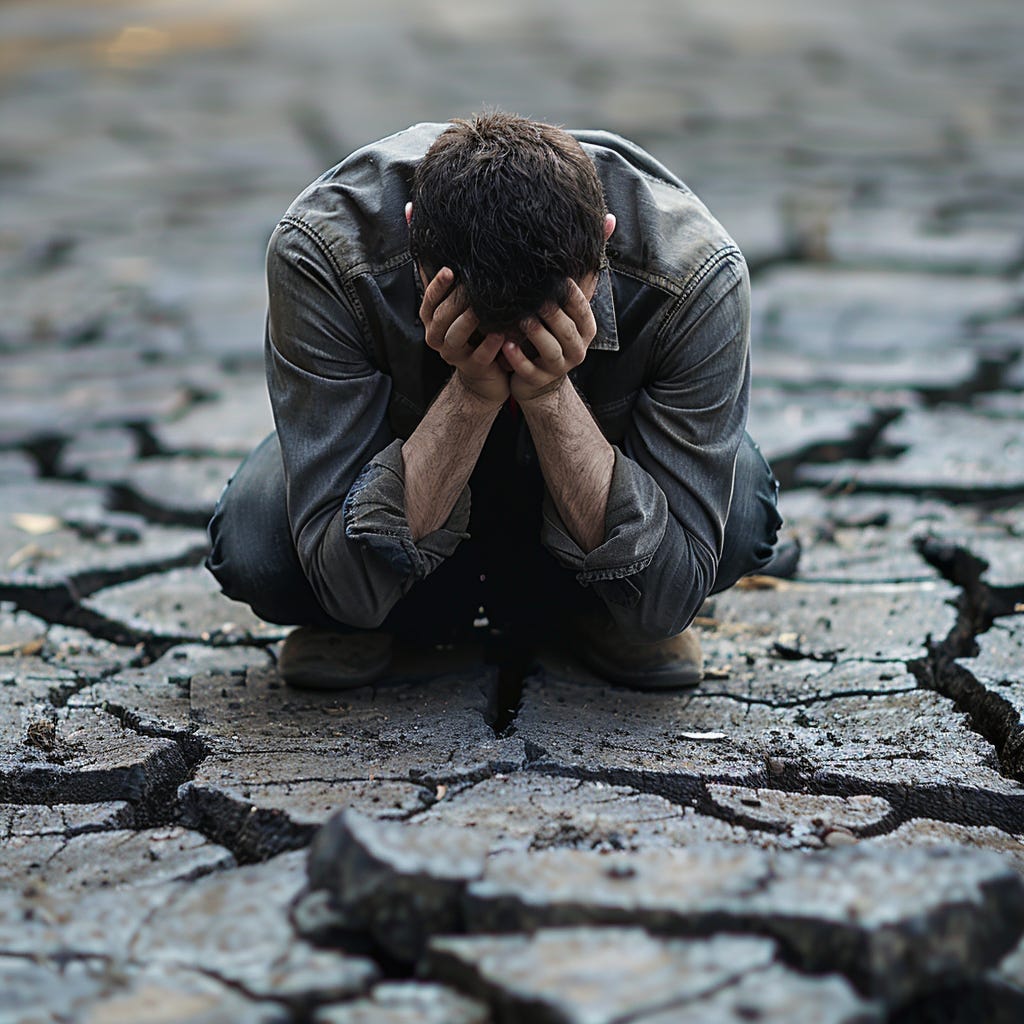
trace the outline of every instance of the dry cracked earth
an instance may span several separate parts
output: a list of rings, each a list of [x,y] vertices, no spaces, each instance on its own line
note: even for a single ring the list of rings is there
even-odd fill
[[[1024,16],[1012,2],[829,5],[798,0],[709,11],[701,4],[521,3],[515,11],[457,3],[276,5],[190,2],[0,4],[0,289],[0,1022],[289,1022],[293,1024],[658,1024],[1021,1021],[1024,1011]],[[695,692],[641,695],[604,686],[556,649],[527,660],[493,644],[402,659],[387,684],[337,695],[290,692],[274,668],[284,634],[223,597],[202,568],[206,520],[226,477],[271,426],[261,369],[262,249],[276,219],[305,183],[357,144],[413,122],[475,110],[486,100],[565,124],[607,126],[643,143],[696,187],[746,250],[754,283],[752,430],[781,476],[786,529],[804,545],[796,579],[752,579],[707,603],[698,621],[710,671]]]

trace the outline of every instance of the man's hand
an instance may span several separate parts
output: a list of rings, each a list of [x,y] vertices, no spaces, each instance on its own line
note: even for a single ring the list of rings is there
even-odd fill
[[[426,287],[419,315],[425,327],[427,345],[439,353],[448,364],[454,367],[464,387],[485,402],[499,406],[508,398],[510,391],[509,373],[497,360],[504,338],[502,334],[490,334],[474,346],[473,342],[480,320],[469,307],[462,289],[455,285],[454,273],[444,266]]]
[[[596,334],[596,324],[587,296],[575,281],[569,280],[566,305],[560,308],[551,303],[542,307],[538,314],[522,322],[521,327],[525,336],[537,351],[536,359],[531,360],[516,341],[506,339],[500,351],[513,371],[511,382],[511,394],[521,405],[559,389],[569,371],[583,362],[590,344]]]

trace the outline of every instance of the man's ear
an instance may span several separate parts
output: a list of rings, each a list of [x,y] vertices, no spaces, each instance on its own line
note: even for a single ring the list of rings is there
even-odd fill
[[[603,228],[604,232],[604,241],[607,242],[615,229],[617,221],[614,214],[608,213],[605,215]],[[411,204],[407,204],[407,215],[411,217]]]
[[[411,222],[413,210],[413,205],[411,201],[405,204],[405,217],[407,225],[411,225]]]

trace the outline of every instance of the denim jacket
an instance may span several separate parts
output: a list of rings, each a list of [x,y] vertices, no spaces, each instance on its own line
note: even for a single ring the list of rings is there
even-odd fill
[[[284,461],[289,519],[300,563],[326,612],[349,625],[372,628],[381,622],[398,599],[454,552],[470,529],[473,502],[487,502],[489,495],[463,492],[444,526],[414,543],[406,521],[401,448],[453,371],[426,345],[418,313],[422,287],[410,250],[404,211],[414,167],[444,125],[423,123],[359,150],[317,179],[294,201],[272,235],[266,260],[270,301],[265,344],[268,384]],[[602,544],[587,554],[577,545],[545,492],[539,540],[581,585],[592,587],[622,625],[650,638],[674,634],[688,625],[714,583],[732,492],[736,455],[744,431],[749,401],[749,279],[741,252],[706,208],[680,180],[634,144],[604,131],[572,132],[595,162],[609,209],[618,218],[592,304],[598,331],[585,360],[570,376],[616,453]],[[532,448],[524,421],[520,458],[529,462]]]

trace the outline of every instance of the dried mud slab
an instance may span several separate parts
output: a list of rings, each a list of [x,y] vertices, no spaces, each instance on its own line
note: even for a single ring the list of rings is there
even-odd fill
[[[683,846],[706,841],[759,842],[745,830],[671,802],[662,797],[600,782],[544,776],[532,773],[519,773],[511,775],[496,775],[464,790],[454,789],[416,817],[415,821],[464,828],[486,835],[490,853],[567,847],[608,851]]]
[[[881,397],[877,403],[866,402],[863,393],[849,392],[837,393],[832,390],[790,390],[758,385],[752,388],[747,429],[777,474],[791,475],[792,467],[806,461],[827,463],[860,456],[865,451],[887,417],[881,411],[891,404],[891,399]]]
[[[182,415],[153,425],[151,431],[163,452],[226,456],[241,460],[274,428],[265,374],[261,372],[245,375],[224,376],[216,385],[217,394],[187,409]]]
[[[24,735],[0,753],[0,801],[29,804],[90,803],[125,800],[136,806],[141,819],[165,817],[176,789],[188,777],[188,767],[178,744],[171,740],[146,737],[124,730],[112,717],[88,711],[74,711],[54,720],[41,713],[24,725]]]
[[[296,690],[285,686],[274,669],[251,669],[242,674],[209,674],[193,677],[190,686],[190,724],[210,752],[182,794],[187,816],[249,859],[277,849],[307,844],[314,828],[334,811],[353,806],[382,817],[407,816],[423,809],[451,788],[519,767],[525,756],[517,739],[497,739],[490,725],[498,689],[496,672],[478,668],[467,675],[434,678],[428,685],[393,683],[342,692]]]
[[[1009,275],[1022,259],[1020,236],[1017,232],[993,225],[939,227],[927,212],[904,205],[887,205],[868,209],[844,209],[836,212],[829,225],[828,252],[838,264],[907,271],[925,270],[947,274],[991,275]]]
[[[970,324],[981,316],[995,317],[1016,306],[1016,286],[1011,281],[964,275],[943,276],[941,288],[928,273],[894,273],[877,270],[850,270],[791,265],[768,270],[757,281],[758,300],[752,325],[753,372],[757,379],[781,381],[791,385],[828,384],[840,386],[915,387],[959,384],[974,369],[963,341]]]
[[[103,491],[86,485],[48,481],[36,483],[0,485],[0,597],[37,612],[43,610],[50,615],[66,614],[81,596],[101,587],[168,568],[196,562],[207,548],[205,537],[194,530],[149,525],[141,518],[106,511]]]
[[[0,901],[0,973],[8,967],[17,992],[34,994],[35,1005],[53,1013],[74,1011],[76,1020],[103,1021],[147,1019],[158,1010],[183,1015],[174,1019],[284,1021],[319,1004],[354,997],[366,992],[380,974],[376,964],[364,958],[316,949],[295,939],[288,909],[305,881],[305,854],[297,854],[254,867],[219,871],[191,880],[139,886],[128,885],[77,892],[42,888],[21,892],[4,889]],[[68,979],[82,978],[81,984],[59,984],[61,966],[75,965]],[[18,972],[14,962],[30,953],[37,970]],[[103,986],[88,984],[96,971],[103,971]]]
[[[483,880],[469,882],[464,903],[469,932],[533,931],[539,928],[597,924],[641,926],[654,933],[699,936],[710,931],[763,934],[776,938],[786,950],[786,960],[812,972],[839,971],[863,993],[894,1005],[956,979],[975,978],[1012,948],[1021,929],[1020,909],[1024,902],[1024,882],[1000,857],[975,851],[920,848],[895,851],[859,846],[813,853],[767,854],[730,846],[699,846],[685,850],[602,856],[567,850],[494,858],[486,866]]]
[[[163,963],[203,970],[258,998],[275,998],[300,1007],[343,998],[365,992],[380,974],[372,960],[317,949],[296,939],[289,918],[289,908],[302,886],[306,856],[301,851],[261,864],[207,876],[192,883],[174,887],[159,914],[145,923],[134,941],[135,956],[144,963]],[[224,913],[210,914],[211,908],[223,908]]]
[[[1007,536],[1007,526],[997,518],[963,506],[952,506],[944,502],[904,496],[857,493],[830,496],[820,491],[807,489],[783,490],[779,506],[785,520],[784,534],[798,538],[802,547],[797,577],[801,582],[840,585],[852,583],[911,583],[941,579],[938,570],[919,555],[914,540],[927,534],[946,531],[958,537],[970,531],[995,538]]]
[[[75,349],[73,355],[65,350],[32,345],[27,352],[0,354],[0,446],[13,447],[55,437],[71,437],[90,429],[145,422],[161,416],[169,416],[188,407],[194,392],[187,380],[188,370],[146,365],[144,354],[135,343],[125,346],[101,346]]]
[[[444,986],[428,982],[386,982],[376,985],[368,997],[341,1004],[321,1007],[314,1013],[312,1024],[492,1024],[492,1017],[486,1005]]]
[[[712,598],[699,623],[735,645],[740,654],[751,655],[773,651],[786,658],[831,661],[876,660],[890,662],[908,660],[922,654],[926,637],[944,638],[955,624],[957,589],[944,581],[898,584],[848,584],[840,588],[826,584],[776,580],[772,586],[761,590],[755,585],[738,586]]]
[[[135,638],[190,643],[240,644],[267,643],[281,638],[290,632],[290,627],[275,626],[258,619],[247,606],[224,597],[213,577],[202,566],[152,574],[142,579],[104,589],[82,602],[85,609],[106,621],[121,627],[125,633]]]
[[[894,850],[863,844],[814,853],[775,853],[721,842],[627,854],[568,849],[489,855],[486,836],[448,826],[379,822],[347,811],[331,820],[314,841],[309,860],[310,889],[325,892],[348,926],[366,930],[394,957],[412,963],[438,934],[528,932],[551,927],[604,925],[641,927],[654,934],[694,937],[723,932],[768,935],[782,943],[786,961],[810,972],[839,971],[865,993],[894,1005],[948,981],[977,977],[1014,947],[1024,927],[1024,880],[1002,857],[975,849],[922,847]]]
[[[101,709],[117,718],[125,727],[148,736],[164,737],[175,740],[190,757],[197,760],[205,751],[205,745],[197,735],[191,719],[190,684],[194,676],[215,671],[227,676],[243,675],[251,667],[265,667],[271,664],[270,656],[265,649],[250,647],[212,647],[196,644],[171,647],[158,659],[147,665],[123,670],[97,683],[82,688],[69,699],[68,707]]]
[[[122,885],[141,886],[196,878],[211,872],[236,866],[230,851],[212,843],[200,834],[176,826],[136,831],[122,830],[41,836],[10,837],[5,840],[3,861],[0,867],[0,883],[16,889],[30,879],[32,885],[47,889],[76,891]]]
[[[1024,444],[1019,421],[982,415],[966,410],[945,408],[940,410],[910,410],[884,429],[881,440],[889,449],[901,453],[889,458],[877,458],[862,462],[841,462],[834,465],[804,465],[799,470],[799,480],[808,483],[868,491],[936,496],[952,501],[975,502],[1024,495]]]
[[[942,666],[937,684],[942,692],[970,710],[987,737],[996,745],[1000,762],[1008,772],[1018,779],[1024,779],[1024,615],[1019,614],[997,619],[992,628],[976,637],[977,657],[957,659],[954,664]]]
[[[747,676],[706,682],[693,693],[636,693],[603,686],[570,685],[547,673],[527,681],[515,733],[524,742],[533,771],[627,785],[715,814],[707,788],[711,783],[842,796],[877,796],[889,801],[897,821],[913,817],[930,817],[967,824],[993,824],[1011,830],[1024,811],[1024,786],[1000,774],[992,750],[947,699],[917,688],[902,663],[827,663],[775,661],[756,665]]]
[[[950,846],[955,845],[992,851],[1004,857],[1008,863],[1024,877],[1024,822],[1019,834],[1015,835],[990,826],[967,826],[922,819],[913,819],[901,825],[891,832],[871,838],[868,842],[872,844],[903,849],[913,846]]]
[[[847,981],[838,977],[808,978],[775,963],[775,944],[762,938],[716,937],[702,941],[655,938],[638,928],[566,928],[541,930],[530,936],[443,938],[432,941],[425,971],[490,1002],[510,1024],[545,1022],[564,1024],[615,1024],[626,1019],[637,1024],[660,1024],[678,1021],[709,1022],[750,1020],[823,1024],[861,1024],[882,1019],[880,1009],[859,998]]]
[[[800,793],[790,793],[764,788],[755,789],[711,783],[707,788],[708,795],[721,817],[750,827],[765,829],[807,840],[818,839],[818,845],[837,846],[856,841],[857,836],[871,833],[883,827],[892,814],[892,806],[883,798],[868,796],[839,797]]]
[[[205,529],[225,486],[238,467],[239,458],[214,456],[153,456],[123,465],[120,470],[111,470],[106,476],[106,482],[113,486],[119,506],[145,516],[149,521]]]

